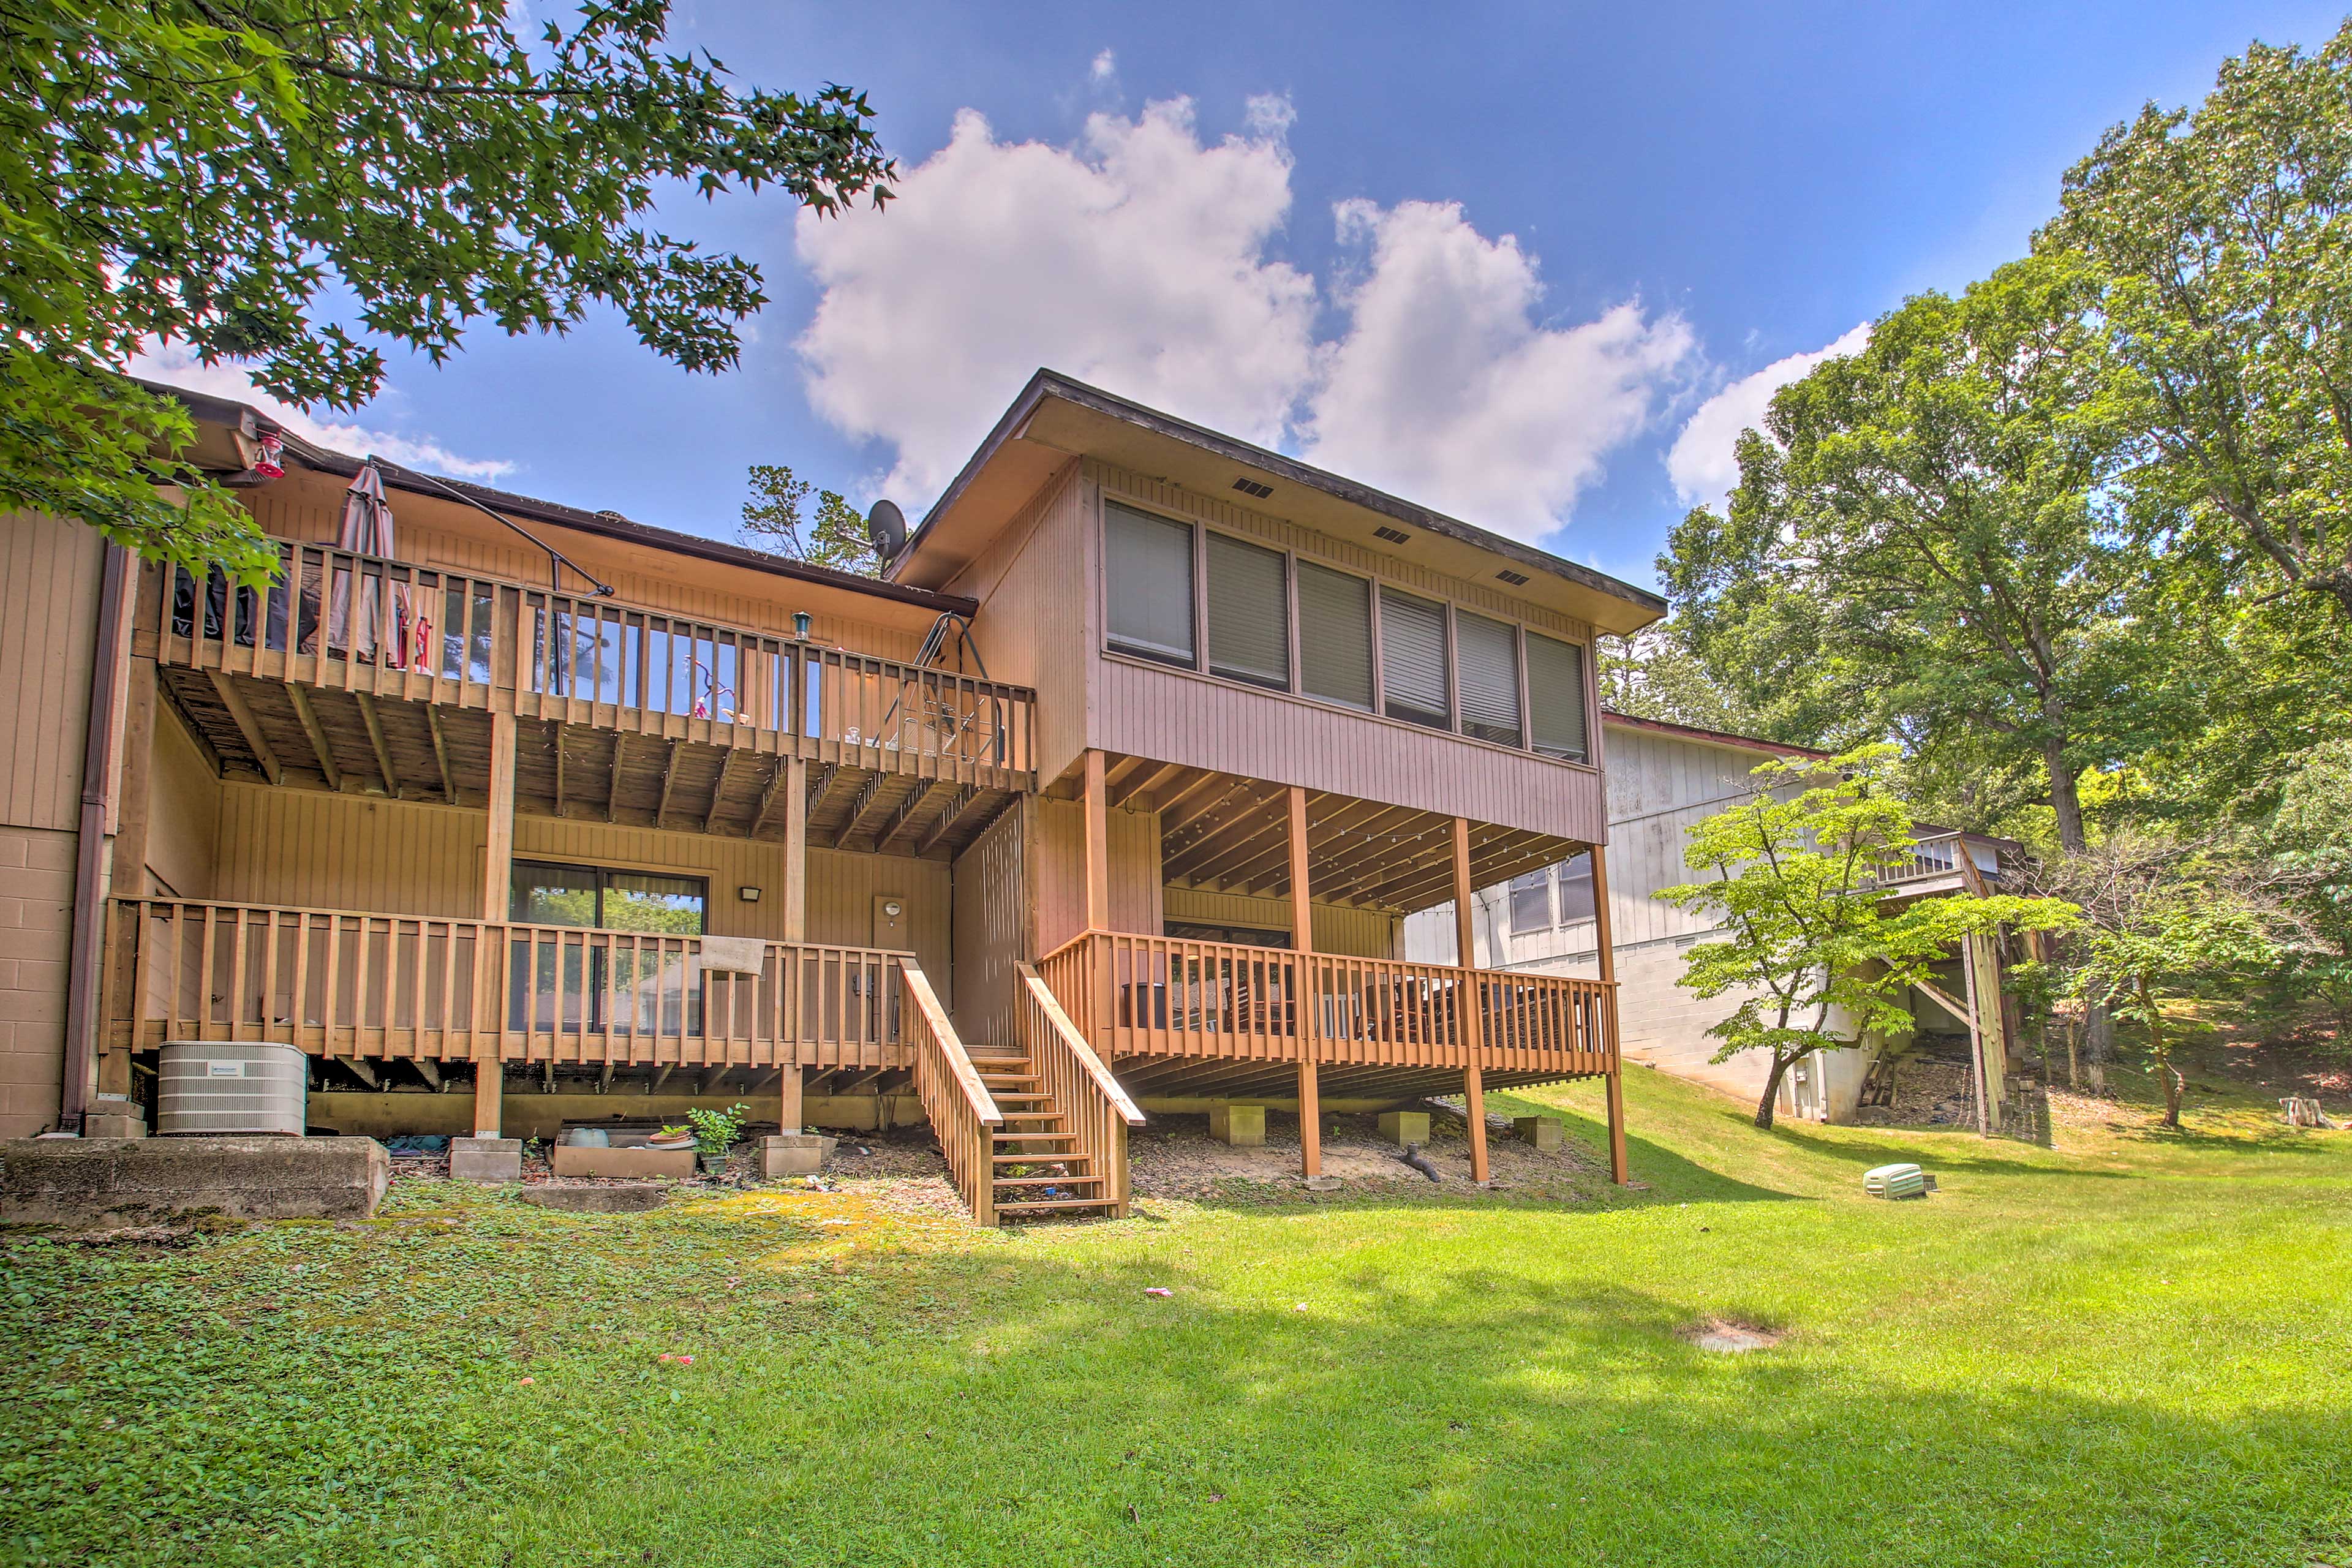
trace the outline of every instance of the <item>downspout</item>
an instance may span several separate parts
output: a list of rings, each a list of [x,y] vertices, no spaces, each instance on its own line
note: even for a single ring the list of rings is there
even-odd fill
[[[99,614],[100,619],[82,768],[59,1129],[78,1135],[81,1130],[93,1088],[97,1029],[97,983],[103,956],[104,909],[100,889],[103,867],[108,787],[115,741],[114,713],[122,657],[123,600],[129,557],[122,546],[110,543],[106,546]]]

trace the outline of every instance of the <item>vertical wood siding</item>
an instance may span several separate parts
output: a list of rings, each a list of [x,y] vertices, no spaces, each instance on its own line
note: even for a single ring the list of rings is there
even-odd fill
[[[72,832],[76,830],[103,557],[103,539],[89,528],[29,513],[0,513],[0,693],[5,693],[11,719],[0,727],[0,826]]]
[[[233,782],[223,784],[215,897],[224,901],[467,918],[478,913],[488,826],[482,813],[425,803],[398,802]],[[704,876],[709,879],[709,929],[712,934],[782,939],[783,867],[782,845],[638,827],[522,816],[516,818],[515,857]],[[951,994],[950,876],[945,863],[847,852],[809,851],[808,937],[813,942],[871,946],[875,897],[901,898],[912,917],[914,948],[944,1000]],[[758,886],[763,896],[754,904],[740,900],[738,888]]]
[[[1030,955],[1024,952],[1022,825],[1019,810],[1007,811],[955,860],[953,869],[953,931],[956,1029],[967,1045],[1011,1046],[1018,1042],[1019,993],[1015,963]]]
[[[1170,886],[1163,892],[1163,905],[1167,921],[1289,931],[1293,923],[1288,899],[1255,897]],[[1399,919],[1382,911],[1318,903],[1313,906],[1315,951],[1333,954],[1373,958],[1401,958]]]
[[[949,588],[982,601],[972,626],[994,679],[1033,687],[1037,692],[1037,772],[1041,782],[1058,778],[1087,746],[1090,675],[1097,642],[1095,581],[1097,489],[1074,462],[1014,519],[982,556],[963,570]]]
[[[1080,803],[1042,799],[1038,803],[1040,864],[1037,956],[1046,955],[1085,929],[1084,811]],[[1114,931],[1158,936],[1163,930],[1160,863],[1160,826],[1157,813],[1112,810],[1108,815],[1110,919]]]
[[[206,900],[215,898],[215,868],[223,787],[169,704],[159,701],[154,723],[147,869],[160,883],[159,890],[182,899]]]

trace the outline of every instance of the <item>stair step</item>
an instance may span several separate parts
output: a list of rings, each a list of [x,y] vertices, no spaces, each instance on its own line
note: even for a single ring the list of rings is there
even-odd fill
[[[1040,1092],[1006,1092],[991,1089],[992,1096],[1001,1106],[1015,1102],[1051,1104],[1053,1096]]]
[[[1035,1152],[1002,1152],[992,1155],[992,1163],[999,1164],[1032,1163],[1036,1164],[1085,1164],[1090,1163],[1091,1156],[1087,1154],[1046,1151]]]
[[[1002,1111],[1002,1120],[1006,1122],[1058,1121],[1063,1121],[1063,1114],[1057,1110],[1050,1111]]]
[[[1098,1209],[1112,1206],[1114,1200],[1107,1197],[1094,1199],[1059,1200],[1043,1200],[993,1205],[994,1212],[1000,1215],[1010,1214],[1037,1214]]]
[[[995,1177],[992,1184],[996,1188],[1013,1187],[1080,1186],[1103,1184],[1108,1178],[1101,1176],[1073,1176],[1024,1177]]]

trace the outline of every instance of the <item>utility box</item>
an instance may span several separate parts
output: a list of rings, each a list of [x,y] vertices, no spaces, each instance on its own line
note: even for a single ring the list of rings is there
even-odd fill
[[[270,1134],[300,1137],[305,1131],[308,1066],[304,1053],[290,1045],[262,1042],[164,1042],[159,1055],[156,1131],[159,1135],[231,1135]]]

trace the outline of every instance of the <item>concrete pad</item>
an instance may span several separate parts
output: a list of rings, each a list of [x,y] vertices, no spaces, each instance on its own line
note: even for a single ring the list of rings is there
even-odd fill
[[[449,1175],[454,1179],[492,1183],[510,1183],[521,1180],[522,1145],[521,1139],[482,1137],[457,1137],[451,1139]]]
[[[650,1182],[601,1186],[529,1185],[519,1194],[522,1202],[562,1212],[603,1214],[645,1212],[660,1206],[666,1200],[666,1188]]]
[[[1431,1117],[1426,1111],[1389,1111],[1381,1114],[1377,1121],[1381,1137],[1400,1145],[1411,1143],[1425,1146],[1429,1143]]]
[[[1519,1141],[1528,1143],[1540,1152],[1551,1153],[1560,1151],[1564,1142],[1564,1128],[1558,1120],[1545,1117],[1522,1117],[1513,1121],[1514,1134]]]
[[[1303,1179],[1306,1190],[1312,1192],[1328,1192],[1339,1190],[1343,1184],[1341,1178],[1334,1175],[1318,1175]]]
[[[182,1215],[213,1213],[237,1219],[372,1217],[391,1179],[391,1158],[373,1139],[251,1136],[192,1136],[167,1138],[11,1140],[0,1143],[0,1221],[86,1227],[160,1223]]]
[[[1221,1101],[1212,1106],[1209,1118],[1211,1137],[1234,1147],[1257,1147],[1264,1146],[1265,1107],[1255,1104],[1236,1104]]]
[[[696,1152],[691,1146],[676,1149],[655,1149],[644,1147],[584,1147],[559,1144],[550,1152],[552,1173],[563,1177],[650,1178],[683,1181],[692,1178],[696,1171]]]
[[[835,1139],[815,1134],[796,1132],[771,1136],[761,1141],[759,1157],[759,1173],[763,1180],[815,1173],[837,1144]]]

